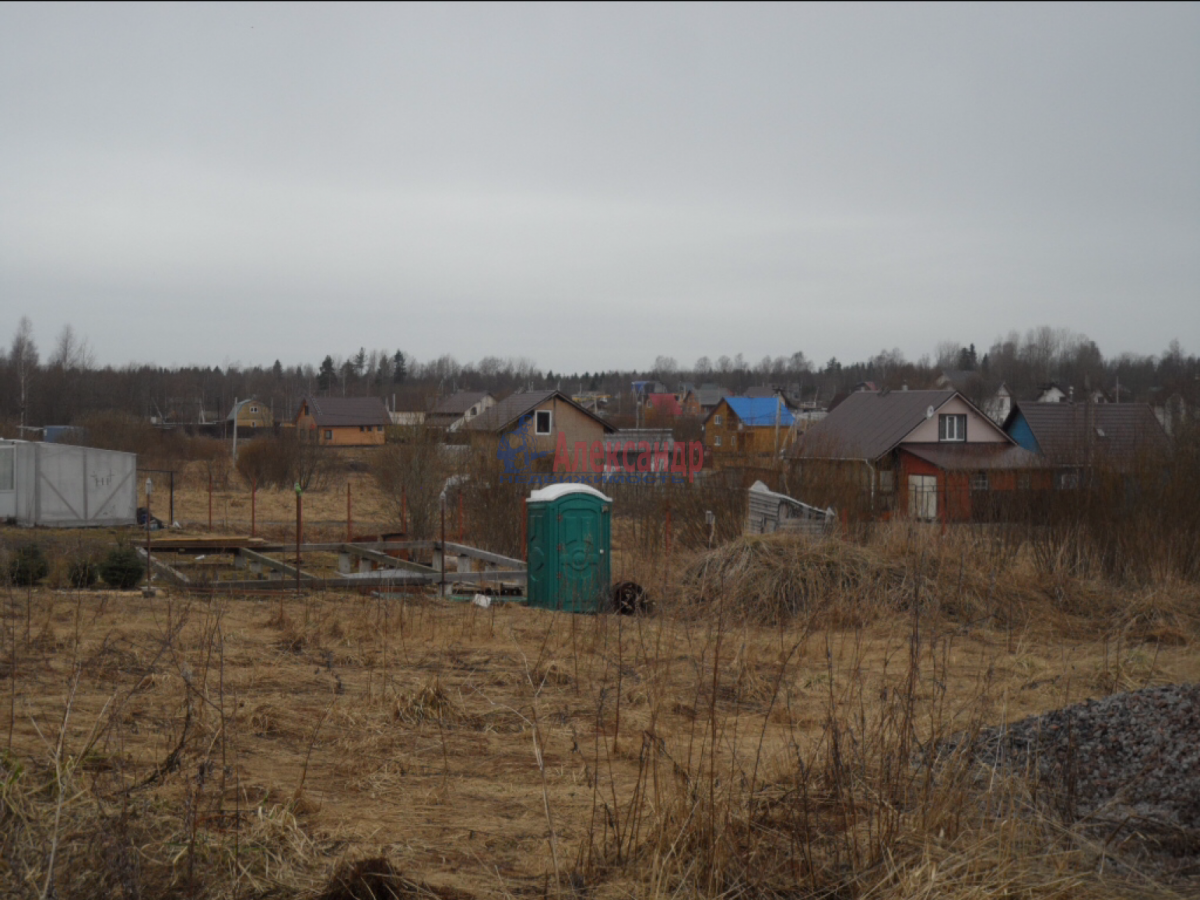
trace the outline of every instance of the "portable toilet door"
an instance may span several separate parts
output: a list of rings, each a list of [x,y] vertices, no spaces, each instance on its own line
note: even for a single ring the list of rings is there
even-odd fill
[[[606,607],[610,587],[611,533],[611,499],[592,487],[576,484],[556,484],[533,492],[527,500],[528,549],[527,598],[529,606],[573,612],[594,613]]]

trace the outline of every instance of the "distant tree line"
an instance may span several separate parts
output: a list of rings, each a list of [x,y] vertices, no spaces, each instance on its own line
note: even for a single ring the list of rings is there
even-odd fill
[[[531,359],[489,356],[463,364],[447,354],[424,362],[401,350],[359,348],[346,355],[330,353],[321,359],[293,365],[204,367],[98,366],[87,340],[66,325],[47,354],[40,351],[31,320],[22,317],[6,350],[0,350],[0,434],[14,437],[22,426],[71,425],[99,412],[117,412],[145,421],[191,423],[224,419],[237,398],[256,397],[270,406],[277,420],[290,420],[304,395],[377,396],[412,409],[459,390],[485,390],[501,396],[518,390],[559,387],[570,393],[594,391],[620,398],[635,380],[659,380],[672,392],[687,384],[717,383],[737,393],[756,385],[773,384],[797,389],[804,399],[824,402],[864,381],[886,389],[933,387],[944,373],[976,400],[982,400],[1003,383],[1019,398],[1031,397],[1050,381],[1079,390],[1101,390],[1114,399],[1154,402],[1179,392],[1189,404],[1200,404],[1200,362],[1173,341],[1160,356],[1125,353],[1109,358],[1085,335],[1045,326],[996,338],[985,350],[970,342],[943,341],[915,362],[894,347],[857,362],[813,362],[802,352],[750,361],[742,354],[698,358],[690,367],[661,355],[645,371],[543,372]]]

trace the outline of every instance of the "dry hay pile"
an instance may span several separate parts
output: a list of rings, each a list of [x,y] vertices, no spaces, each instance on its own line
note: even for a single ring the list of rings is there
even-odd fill
[[[914,604],[960,622],[1022,627],[1037,621],[1064,634],[1091,636],[1125,628],[1127,638],[1186,644],[1200,629],[1200,618],[1195,612],[1200,594],[1194,585],[1172,582],[1141,589],[1089,579],[1044,576],[1015,556],[1004,556],[987,540],[966,532],[940,537],[892,529],[863,545],[836,537],[815,538],[787,533],[745,536],[693,557],[683,568],[677,584],[682,601],[760,624],[776,624],[800,617],[830,627],[855,626],[892,611],[911,609]]]
[[[682,574],[683,596],[692,603],[702,603],[754,622],[773,624],[798,616],[830,612],[833,604],[852,621],[871,611],[902,605],[907,574],[905,566],[889,560],[876,550],[833,538],[815,539],[786,533],[760,536],[744,536],[695,558]]]

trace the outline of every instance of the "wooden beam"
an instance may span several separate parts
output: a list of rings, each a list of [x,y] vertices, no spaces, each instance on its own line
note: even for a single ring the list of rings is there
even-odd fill
[[[188,577],[178,570],[166,563],[151,555],[151,567],[163,573],[171,580],[180,585],[188,585],[190,581]],[[136,547],[137,552],[143,559],[147,556],[144,547]]]
[[[244,548],[239,548],[238,553],[251,561],[279,572],[290,577],[295,578],[297,571],[296,567],[257,552]],[[301,570],[299,574],[301,579],[315,580],[314,576]]]
[[[345,547],[352,547],[376,550],[410,550],[435,549],[437,543],[433,541],[389,541],[367,542],[346,542],[326,542],[301,544],[301,552],[339,552]],[[283,549],[290,549],[295,548],[293,544]]]
[[[351,543],[339,545],[339,551],[352,554],[390,568],[401,569],[426,574],[436,572],[432,568],[407,560],[400,559],[362,545]]]
[[[446,542],[446,552],[461,555],[465,555],[469,557],[498,565],[506,566],[510,569],[524,569],[526,565],[523,561],[471,547],[451,542]]]
[[[434,585],[437,579],[428,575],[400,570],[389,570],[364,574],[331,578],[319,578],[303,575],[302,587],[306,590],[347,589]],[[289,579],[264,580],[217,581],[204,584],[193,583],[186,586],[193,589],[213,592],[264,591],[276,590],[285,591],[295,591],[295,582]]]

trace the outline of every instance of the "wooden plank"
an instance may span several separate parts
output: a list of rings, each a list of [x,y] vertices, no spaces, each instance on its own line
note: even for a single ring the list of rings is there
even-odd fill
[[[521,584],[527,582],[527,570],[496,570],[487,572],[447,572],[446,578],[448,587],[454,583],[469,583],[476,584],[494,582],[507,582]]]
[[[301,582],[304,591],[335,589],[380,588],[386,590],[388,586],[437,586],[438,578],[430,575],[400,570],[377,571],[363,575],[332,578],[309,578]],[[213,592],[262,591],[295,591],[294,580],[277,580],[268,581],[252,580],[210,582],[206,584],[188,584],[188,588]],[[527,573],[523,571],[496,571],[455,574],[447,579],[447,589],[454,585],[506,584],[520,585],[525,583]]]
[[[337,552],[346,546],[375,550],[411,550],[436,549],[436,541],[388,541],[366,542],[343,542],[326,542],[301,544],[301,552]],[[280,549],[294,550],[295,544],[289,545],[280,545]]]
[[[436,584],[436,579],[426,575],[398,570],[386,572],[373,572],[366,576],[346,576],[335,578],[319,578],[309,577],[301,582],[303,590],[345,589],[412,585],[417,586]],[[189,583],[188,588],[215,592],[260,591],[295,591],[295,579],[267,580],[216,581],[205,584]]]
[[[294,579],[297,573],[296,567],[270,557],[247,548],[242,548],[237,552],[253,562],[265,566],[290,577]],[[314,576],[300,570],[300,576],[301,580],[314,580]]]
[[[523,569],[527,566],[523,561],[471,547],[451,542],[446,542],[446,553],[464,555],[487,562],[508,567],[510,569]]]
[[[426,574],[433,573],[435,569],[407,560],[400,559],[378,551],[356,544],[348,543],[339,546],[340,551],[352,554],[390,568],[403,569]]]
[[[187,553],[233,552],[243,548],[250,548],[262,552],[276,552],[283,549],[283,545],[270,543],[260,538],[215,537],[211,538],[188,538],[170,537],[151,540],[151,551]]]
[[[150,563],[151,567],[163,573],[171,580],[180,585],[188,585],[190,581],[188,577],[178,570],[166,563],[151,555]],[[147,553],[143,547],[137,547],[136,549],[140,557],[145,558]]]

